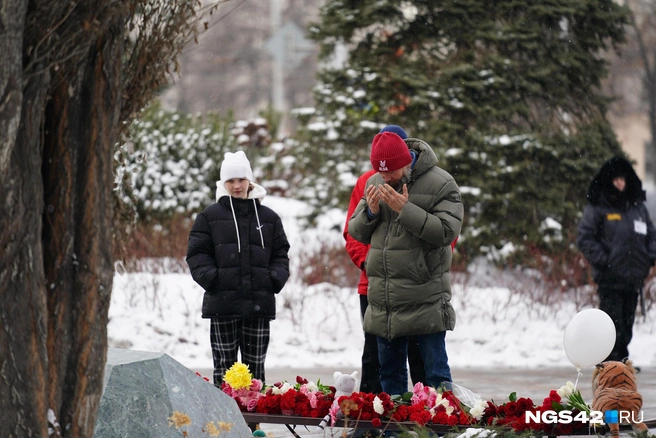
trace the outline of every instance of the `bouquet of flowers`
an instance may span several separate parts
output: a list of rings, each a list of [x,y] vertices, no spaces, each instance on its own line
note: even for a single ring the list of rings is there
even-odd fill
[[[319,380],[316,384],[297,375],[295,386],[287,382],[278,382],[271,386],[264,387],[263,382],[258,379],[254,379],[247,365],[236,361],[224,375],[224,381],[221,388],[225,393],[237,401],[239,407],[242,411],[272,414],[294,415],[317,418],[325,416],[328,412],[333,401],[335,389],[331,387],[322,385]]]
[[[468,425],[476,423],[476,419],[451,391],[438,392],[435,388],[418,383],[414,387],[412,392],[407,393],[400,397],[396,396],[392,398],[386,393],[377,394],[355,393],[350,396],[340,397],[339,402],[340,407],[345,416],[352,419],[371,420],[374,426],[379,426],[382,419],[396,422],[411,421],[423,426],[430,422],[435,424],[452,425]],[[482,416],[482,408],[479,409]]]
[[[237,401],[238,405],[242,411],[246,411],[251,412],[255,411],[259,401],[264,395],[261,391],[263,387],[263,382],[258,379],[254,379],[247,365],[237,362],[224,374],[224,381],[221,388],[225,393]]]
[[[448,425],[452,426],[461,425],[468,425],[476,423],[466,408],[454,394],[449,390],[439,392],[435,388],[425,386],[418,382],[413,389],[411,399],[411,403],[408,409],[408,420],[416,423],[420,425],[426,425],[429,421],[435,424]]]
[[[291,415],[320,418],[330,413],[334,420],[338,407],[347,419],[369,421],[376,427],[380,427],[383,421],[404,422],[408,420],[424,427],[428,423],[453,426],[498,426],[512,428],[515,432],[536,431],[548,434],[566,435],[589,426],[590,409],[572,383],[568,382],[557,390],[551,390],[540,406],[536,406],[530,398],[518,398],[515,392],[511,393],[507,402],[497,405],[490,401],[485,401],[469,391],[454,384],[452,390],[437,389],[417,383],[412,391],[400,396],[391,396],[385,393],[376,394],[359,392],[340,397],[337,404],[333,405],[335,388],[297,376],[295,383],[280,382],[264,387],[262,381],[253,378],[247,365],[237,362],[226,372],[221,389],[237,401],[241,410],[266,414]],[[574,421],[567,422],[543,421],[546,415],[557,415],[565,410]]]
[[[265,388],[265,396],[259,400],[256,408],[256,412],[261,413],[273,414],[294,415],[317,418],[325,416],[328,412],[333,401],[335,389],[321,384],[320,379],[316,384],[302,377],[297,376],[295,385],[285,382],[277,382],[272,386]]]
[[[378,427],[382,424],[380,419],[388,419],[395,407],[394,403],[389,395],[383,392],[379,394],[366,393],[360,392],[356,392],[348,396],[341,396],[338,401],[339,407],[345,417],[357,420],[364,420],[371,421],[374,426]],[[333,425],[335,418],[333,414]]]
[[[575,389],[573,382],[568,382],[557,390],[551,390],[548,397],[544,398],[541,406],[535,406],[530,398],[517,398],[514,392],[510,394],[509,401],[499,406],[489,402],[483,413],[482,423],[487,425],[508,426],[518,432],[529,430],[539,431],[550,434],[566,435],[578,430],[587,428],[588,424],[577,421],[572,421],[568,423],[549,423],[536,421],[532,418],[543,418],[543,413],[548,412],[558,413],[564,410],[571,411],[571,416],[575,417],[581,412],[590,413],[590,408],[584,402],[579,390]]]
[[[509,395],[509,401],[503,404],[498,406],[491,402],[488,402],[481,419],[481,423],[485,425],[504,426],[508,426],[519,432],[520,432],[530,427],[525,421],[527,411],[533,412],[537,411],[531,398],[517,398],[516,393],[514,392]]]

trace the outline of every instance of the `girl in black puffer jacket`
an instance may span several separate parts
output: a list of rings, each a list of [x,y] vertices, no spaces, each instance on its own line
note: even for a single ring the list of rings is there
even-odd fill
[[[632,331],[638,299],[643,283],[656,259],[656,232],[645,204],[645,193],[642,189],[642,184],[629,162],[621,157],[614,157],[606,162],[592,181],[587,196],[589,203],[585,208],[582,220],[578,228],[577,245],[587,260],[593,266],[593,277],[598,286],[598,294],[600,298],[600,309],[606,312],[614,322],[616,330],[616,338],[615,345],[607,360],[619,361],[628,356],[628,345],[632,337]]]
[[[275,318],[275,296],[284,286],[289,276],[288,241],[279,216],[271,209],[260,204],[267,190],[253,182],[253,176],[249,161],[243,151],[226,153],[221,169],[221,179],[217,184],[217,202],[211,205],[198,215],[190,233],[186,258],[193,278],[205,290],[201,317],[211,319],[211,343],[214,365],[214,384],[220,387],[225,371],[237,361],[238,350],[241,352],[241,361],[249,367],[255,378],[265,381],[264,364],[269,341],[269,321]]]

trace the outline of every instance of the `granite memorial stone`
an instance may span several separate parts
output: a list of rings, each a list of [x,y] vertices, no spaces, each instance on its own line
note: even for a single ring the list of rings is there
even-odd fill
[[[253,437],[235,401],[213,385],[166,354],[109,348],[107,356],[103,386],[103,391],[93,438],[150,438],[180,438],[185,431],[191,437],[215,437],[218,431],[221,438]]]

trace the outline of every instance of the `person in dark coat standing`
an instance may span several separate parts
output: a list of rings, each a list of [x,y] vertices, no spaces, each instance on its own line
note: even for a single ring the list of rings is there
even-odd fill
[[[280,217],[271,209],[260,204],[266,193],[264,188],[253,182],[253,174],[249,161],[242,150],[235,153],[226,153],[220,172],[221,180],[217,182],[217,201],[197,216],[189,236],[186,260],[194,280],[205,290],[202,308],[202,317],[210,320],[210,335],[214,366],[213,383],[220,387],[225,371],[237,361],[239,351],[242,363],[246,364],[255,378],[265,381],[264,365],[270,337],[269,322],[275,318],[275,295],[281,291],[289,277],[289,244]]]
[[[593,279],[597,284],[600,301],[599,308],[608,314],[614,322],[616,330],[616,341],[612,351],[606,360],[620,361],[629,356],[628,347],[632,337],[632,331],[639,295],[641,295],[643,284],[656,260],[656,232],[645,204],[645,193],[642,188],[642,183],[633,169],[631,163],[622,157],[616,156],[604,163],[592,182],[587,193],[588,204],[585,208],[578,230],[577,243],[579,249],[593,268]]]
[[[346,250],[353,262],[361,271],[358,289],[362,321],[368,306],[367,294],[368,282],[364,264],[370,245],[366,245],[352,238],[348,233],[348,222],[358,204],[363,197],[367,180],[378,171],[374,169],[370,169],[359,177],[352,191],[346,217],[346,221],[343,231],[343,236],[346,242]],[[383,392],[380,382],[380,366],[378,358],[378,351],[377,340],[375,335],[364,332],[364,343],[361,361],[361,371],[360,392],[377,393]],[[425,384],[425,371],[423,362],[416,339],[412,336],[408,341],[408,363],[413,384],[420,382]],[[395,133],[405,140],[409,135],[398,125],[387,125],[379,131]]]
[[[382,390],[389,394],[404,394],[407,390],[407,349],[409,336],[416,337],[424,364],[427,384],[437,388],[442,386],[449,387],[452,380],[446,349],[445,337],[447,331],[455,328],[455,311],[450,303],[451,295],[450,269],[452,257],[451,244],[460,233],[464,212],[459,189],[452,176],[437,166],[437,158],[431,147],[422,140],[409,138],[404,140],[393,132],[381,132],[374,137],[370,157],[371,165],[378,172],[367,180],[364,194],[348,223],[348,234],[362,243],[371,245],[364,265],[368,280],[368,304],[364,319],[364,330],[377,336]]]

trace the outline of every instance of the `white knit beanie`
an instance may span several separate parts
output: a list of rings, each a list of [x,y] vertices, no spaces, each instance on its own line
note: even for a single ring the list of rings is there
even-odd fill
[[[234,153],[229,152],[225,153],[224,160],[222,163],[220,173],[220,178],[222,182],[235,178],[239,179],[244,178],[252,182],[253,180],[253,173],[248,159],[243,151],[238,151]]]

